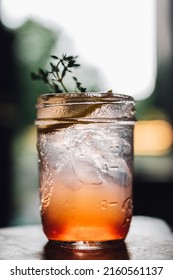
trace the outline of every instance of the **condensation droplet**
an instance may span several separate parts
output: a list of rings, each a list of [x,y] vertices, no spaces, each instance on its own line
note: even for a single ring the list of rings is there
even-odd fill
[[[114,153],[114,147],[112,146],[110,147],[109,148],[109,153],[112,154]]]
[[[120,154],[120,149],[119,145],[116,145],[115,150],[114,148],[114,152],[115,156],[119,156]]]

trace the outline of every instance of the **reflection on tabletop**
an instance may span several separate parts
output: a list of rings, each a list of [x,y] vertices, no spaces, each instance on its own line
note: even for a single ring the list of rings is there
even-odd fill
[[[129,258],[128,249],[127,251],[126,245],[124,242],[115,249],[115,248],[99,250],[75,250],[63,248],[49,241],[45,246],[44,248],[43,255],[43,259],[54,260],[105,260],[128,260]]]

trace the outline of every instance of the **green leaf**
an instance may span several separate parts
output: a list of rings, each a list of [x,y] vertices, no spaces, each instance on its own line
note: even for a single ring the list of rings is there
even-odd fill
[[[50,64],[52,72],[59,72],[59,70],[56,64],[55,66],[54,64],[50,62]]]
[[[59,93],[63,92],[62,91],[58,85],[54,83],[53,85],[53,89],[54,87],[55,92]]]
[[[66,73],[67,69],[67,67],[64,67],[63,72],[62,70],[61,81],[63,79]]]
[[[51,55],[51,58],[55,59],[59,59],[57,56],[53,55]]]
[[[64,78],[67,72],[71,73],[75,70],[73,69],[80,67],[80,64],[76,61],[78,57],[79,56],[67,56],[67,54],[62,54],[61,58],[57,57],[59,56],[51,55],[51,58],[54,59],[58,60],[58,62],[56,62],[56,65],[51,62],[50,63],[51,70],[48,71],[41,68],[38,69],[38,73],[31,72],[31,78],[34,80],[41,80],[45,83],[49,85],[55,92],[62,92],[62,88],[64,92],[68,92],[67,88],[66,87],[63,82],[63,78]],[[87,90],[82,85],[77,79],[74,75],[73,77],[72,77],[75,82],[76,86],[77,91],[85,92]]]
[[[30,73],[31,77],[32,80],[37,80],[41,79],[40,75],[36,73],[32,72]]]
[[[45,71],[43,69],[39,68],[39,74],[41,75],[45,75]]]
[[[80,67],[80,64],[75,63],[73,67],[76,68]]]

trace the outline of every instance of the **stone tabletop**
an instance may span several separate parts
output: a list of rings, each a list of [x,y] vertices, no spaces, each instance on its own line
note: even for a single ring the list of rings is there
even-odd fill
[[[23,226],[4,228],[0,228],[0,260],[54,260],[120,260],[126,260],[130,259],[135,260],[173,260],[173,234],[167,224],[162,220],[155,218],[140,216],[134,216],[131,225],[129,233],[123,245],[119,248],[88,251],[73,250],[61,248],[49,242],[42,231],[41,225]]]

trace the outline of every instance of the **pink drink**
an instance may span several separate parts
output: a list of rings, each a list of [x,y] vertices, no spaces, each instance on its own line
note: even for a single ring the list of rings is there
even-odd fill
[[[115,120],[108,117],[101,120],[95,116],[91,118],[91,114],[98,114],[94,100],[94,106],[91,111],[89,116],[80,118],[57,118],[52,121],[48,119],[37,121],[38,125],[38,145],[39,159],[40,181],[41,216],[44,231],[49,240],[53,240],[64,246],[65,243],[81,244],[100,243],[124,240],[128,232],[132,215],[132,164],[133,146],[132,142],[133,130],[133,122],[129,121]],[[98,105],[109,112],[109,105],[102,105]],[[88,111],[92,108],[90,104]],[[103,245],[95,246],[101,248]],[[72,110],[74,106],[70,105]]]

